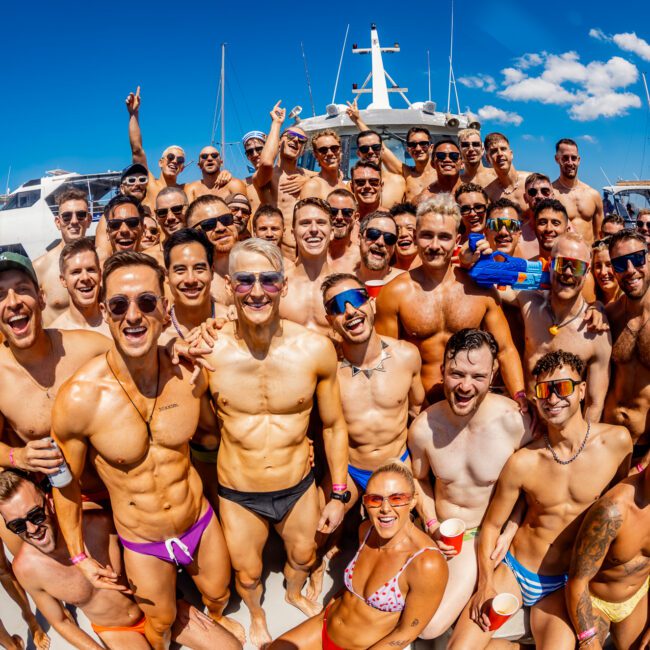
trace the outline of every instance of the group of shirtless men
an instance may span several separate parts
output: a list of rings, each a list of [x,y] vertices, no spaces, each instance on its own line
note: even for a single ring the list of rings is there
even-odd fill
[[[530,610],[530,627],[538,649],[601,648],[608,631],[618,649],[647,648],[650,557],[650,269],[647,228],[629,229],[604,216],[598,193],[577,178],[580,159],[576,143],[564,138],[555,147],[559,178],[516,170],[507,136],[468,129],[435,143],[425,128],[411,128],[405,144],[413,165],[400,162],[350,103],[347,116],[358,126],[357,161],[347,182],[340,173],[341,143],[335,131],[323,131],[310,138],[319,173],[297,166],[309,139],[298,123],[287,127],[280,102],[272,109],[270,130],[247,133],[242,145],[255,173],[241,181],[222,169],[218,149],[204,146],[199,155],[200,181],[181,184],[186,153],[176,145],[162,152],[159,178],[152,175],[141,143],[139,90],[126,98],[133,162],[122,175],[119,195],[107,204],[94,241],[84,236],[92,216],[86,196],[72,189],[59,195],[56,219],[62,242],[33,263],[15,253],[0,253],[0,467],[0,534],[14,561],[2,557],[2,584],[22,607],[38,648],[49,643],[26,603],[24,588],[53,627],[75,648],[101,648],[66,613],[61,602],[79,606],[109,648],[167,648],[172,638],[191,647],[239,648],[245,631],[225,614],[231,577],[252,618],[248,638],[257,648],[273,647],[262,605],[262,553],[272,524],[286,547],[286,600],[309,616],[316,615],[327,557],[346,541],[330,533],[360,513],[359,501],[372,471],[393,457],[411,466],[418,488],[417,518],[448,560],[449,578],[441,605],[419,635],[427,640],[452,632],[448,648],[507,647],[491,637],[484,606],[497,592],[511,592]],[[521,291],[478,288],[465,269],[494,250],[550,264],[550,289]],[[596,301],[591,264],[599,246],[618,285],[615,298]],[[176,597],[177,568],[184,567],[200,592],[209,617]],[[467,526],[460,554],[440,539],[440,521],[460,517]],[[67,486],[48,490],[44,485],[65,459],[74,478]],[[0,625],[0,645],[22,648],[20,640]],[[485,235],[473,252],[465,241],[472,231]],[[376,300],[365,290],[371,280],[384,284]]]

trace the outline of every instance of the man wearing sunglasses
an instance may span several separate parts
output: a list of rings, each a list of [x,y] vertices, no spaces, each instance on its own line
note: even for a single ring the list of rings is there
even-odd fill
[[[646,466],[650,460],[650,328],[648,324],[650,317],[650,267],[645,238],[636,231],[624,230],[612,236],[609,242],[609,249],[614,275],[623,293],[621,297],[607,307],[607,314],[611,325],[613,341],[612,357],[614,364],[614,377],[611,388],[608,393],[605,408],[605,421],[623,425],[630,429],[635,445],[633,463]]]
[[[454,193],[455,200],[459,207],[464,229],[463,240],[467,240],[469,233],[483,233],[485,230],[486,212],[488,203],[488,199],[487,195],[481,186],[475,183],[462,183]]]
[[[360,220],[364,219],[367,215],[381,208],[388,210],[382,205],[383,188],[383,184],[381,168],[374,163],[367,161],[358,161],[352,168],[350,173],[351,177],[350,188],[357,202]]]
[[[422,192],[427,186],[436,180],[436,173],[433,167],[430,155],[431,147],[431,133],[424,127],[416,126],[409,129],[406,135],[406,153],[415,161],[413,166],[401,161],[387,146],[382,149],[382,163],[390,173],[401,175],[405,180],[405,200],[412,202],[416,196]],[[347,115],[361,132],[370,130],[368,126],[361,118],[357,103],[358,99],[356,97],[353,103],[348,102]]]
[[[514,156],[507,137],[503,134],[495,132],[486,136],[484,145],[487,156],[496,176],[490,183],[485,186],[485,190],[492,202],[496,201],[500,198],[507,198],[517,203],[523,211],[528,208],[524,199],[525,181],[530,172],[517,171],[512,163]]]
[[[204,495],[201,479],[191,463],[188,443],[197,431],[214,432],[217,427],[207,397],[207,375],[199,373],[193,386],[190,381],[192,371],[183,364],[175,365],[158,342],[167,318],[167,302],[163,294],[164,271],[149,255],[124,250],[111,256],[103,266],[102,309],[114,342],[107,353],[87,364],[74,375],[59,394],[53,410],[52,431],[70,465],[74,480],[54,496],[60,529],[74,563],[95,588],[120,589],[115,572],[85,551],[79,481],[85,457],[95,466],[108,488],[117,532],[124,548],[125,568],[146,618],[144,632],[152,647],[165,648],[177,613],[175,593],[178,566],[187,567],[212,618],[244,641],[243,628],[222,616],[229,597],[230,564],[220,524]]]
[[[441,194],[421,204],[418,208],[416,242],[422,265],[398,277],[383,288],[377,300],[377,329],[379,333],[413,342],[418,346],[423,360],[422,379],[430,404],[442,397],[442,377],[443,345],[453,333],[467,327],[479,328],[482,324],[495,338],[499,346],[498,358],[505,385],[523,410],[527,410],[522,367],[496,293],[492,290],[478,290],[464,271],[451,265],[452,256],[458,242],[461,219],[458,207],[449,195]]]
[[[397,204],[391,208],[390,212],[396,223],[398,236],[395,251],[393,266],[406,271],[415,268],[421,264],[415,243],[416,219],[416,207],[411,203],[406,202]]]
[[[355,197],[350,191],[343,189],[336,189],[328,195],[327,202],[330,206],[332,229],[333,236],[329,245],[329,265],[332,271],[352,273],[360,260],[359,248],[353,238],[358,239],[357,227],[359,222],[359,214]]]
[[[356,277],[364,284],[369,281],[376,281],[381,280],[386,284],[405,271],[392,267],[390,263],[395,251],[397,239],[397,226],[390,212],[379,210],[366,216],[360,223],[360,238],[359,242],[360,262],[355,270]]]
[[[185,184],[185,189],[189,202],[202,195],[209,194],[223,198],[234,193],[246,193],[246,185],[242,180],[233,178],[229,171],[221,169],[222,159],[220,154],[216,147],[209,145],[200,150],[198,164],[202,174],[202,179]]]
[[[251,235],[248,228],[251,215],[252,214],[251,203],[246,194],[242,193],[235,193],[227,196],[225,201],[233,215],[237,229],[239,241],[249,238]]]
[[[578,179],[578,171],[581,160],[576,142],[568,138],[563,138],[556,143],[555,159],[558,164],[560,172],[559,176],[553,183],[557,199],[563,203],[566,209],[571,223],[574,230],[582,235],[585,240],[590,244],[599,237],[604,213],[602,199],[598,191]]]
[[[493,494],[493,488],[505,463],[514,452],[532,440],[533,432],[532,417],[528,414],[521,415],[517,404],[508,398],[489,391],[498,369],[496,340],[489,333],[475,329],[463,329],[451,336],[445,347],[443,366],[443,387],[445,399],[436,403],[416,418],[409,429],[408,442],[415,477],[419,483],[422,496],[420,513],[427,530],[448,560],[449,578],[444,597],[435,615],[422,632],[421,638],[433,639],[443,635],[457,618],[469,600],[475,588],[477,575],[476,556],[480,527]],[[461,553],[440,539],[440,523],[449,518],[460,518],[466,525]],[[514,522],[508,524],[494,551],[505,554],[517,527]],[[435,487],[430,484],[429,474],[435,477]]]
[[[163,232],[165,241],[174,233],[186,227],[186,214],[189,202],[187,196],[183,190],[177,187],[169,187],[162,190],[156,197],[154,214],[159,225]]]
[[[493,170],[485,167],[482,160],[485,152],[479,130],[471,128],[467,128],[458,132],[458,137],[463,164],[463,172],[461,178],[462,183],[473,183],[482,187],[486,186],[495,178],[495,174]]]
[[[574,542],[586,511],[611,483],[626,476],[632,447],[629,433],[625,428],[584,420],[580,406],[586,391],[583,360],[571,353],[557,350],[541,356],[533,370],[537,411],[547,428],[532,442],[515,452],[507,461],[499,477],[495,492],[483,521],[478,546],[478,583],[477,590],[456,625],[449,647],[486,648],[492,635],[486,603],[498,593],[507,592],[515,595],[523,605],[531,608],[531,630],[537,646],[562,650],[573,650],[576,646],[576,636],[569,619],[564,592]],[[525,499],[527,508],[524,520],[517,530],[503,562],[496,566],[492,554],[502,529],[520,498]]]
[[[347,484],[348,438],[340,401],[335,350],[327,339],[295,323],[280,318],[280,308],[286,289],[281,252],[274,244],[254,238],[236,244],[231,255],[228,282],[237,309],[237,320],[220,332],[212,352],[206,359],[215,370],[209,374],[210,390],[216,403],[221,437],[217,465],[220,500],[220,515],[232,561],[238,591],[251,614],[250,640],[256,648],[271,642],[262,606],[262,555],[271,524],[283,539],[288,559],[284,570],[287,583],[285,599],[309,616],[319,613],[321,606],[300,593],[316,558],[316,533],[332,533],[343,519],[344,505],[350,497]],[[307,432],[313,403],[318,405],[326,458],[333,484],[322,512],[310,462]]]
[[[311,142],[311,147],[315,158],[320,167],[320,172],[307,181],[300,192],[300,198],[316,197],[324,200],[331,191],[338,188],[347,189],[348,185],[343,179],[342,173],[340,168],[342,155],[341,141],[339,135],[330,128],[313,135]]]
[[[532,259],[539,255],[539,244],[535,232],[535,208],[542,200],[554,198],[554,189],[548,176],[536,172],[528,175],[525,182],[524,200],[526,205],[522,218],[523,222],[522,227],[522,232],[520,244],[520,253],[526,259]]]
[[[61,234],[61,241],[53,248],[34,260],[34,268],[39,279],[40,284],[45,294],[46,307],[43,313],[43,319],[45,326],[49,326],[69,305],[69,298],[66,290],[62,287],[59,278],[59,258],[64,246],[70,242],[83,237],[91,223],[92,216],[90,212],[86,193],[82,190],[75,188],[70,188],[60,193],[57,197],[57,214],[54,219],[57,228]]]
[[[432,158],[434,170],[436,171],[436,180],[427,186],[420,194],[415,197],[414,202],[416,205],[438,194],[444,193],[448,193],[453,195],[461,184],[460,173],[462,165],[462,161],[460,151],[458,146],[454,141],[447,139],[436,142],[433,148]]]
[[[259,166],[263,149],[266,142],[267,136],[264,132],[255,130],[246,133],[242,139],[242,145],[244,149],[244,153],[249,163],[248,169],[254,173],[244,179],[247,191],[246,193],[251,204],[251,208],[253,213],[258,209],[261,204],[261,198],[254,182],[254,178],[255,172]]]
[[[643,209],[638,212],[636,223],[636,228],[637,232],[643,236],[647,244],[650,244],[650,209]]]

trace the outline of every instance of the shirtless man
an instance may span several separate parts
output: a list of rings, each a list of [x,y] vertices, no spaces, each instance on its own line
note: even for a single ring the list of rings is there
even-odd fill
[[[86,237],[68,242],[61,252],[60,259],[60,280],[70,296],[70,305],[52,324],[52,328],[65,330],[78,329],[94,331],[106,336],[110,336],[107,324],[103,319],[99,305],[99,297],[101,274],[99,260],[92,240]]]
[[[626,476],[632,446],[628,431],[622,427],[588,422],[583,418],[579,402],[585,397],[584,362],[574,354],[558,350],[541,357],[533,371],[536,381],[535,392],[538,412],[547,429],[539,438],[514,453],[507,461],[499,477],[495,492],[483,521],[478,544],[478,589],[460,617],[448,646],[449,650],[464,648],[480,649],[488,646],[492,634],[487,613],[488,601],[498,593],[509,592],[531,609],[530,624],[536,647],[542,650],[574,650],[576,641],[566,609],[564,590],[573,544],[585,512],[613,481]],[[504,560],[496,568],[492,555],[498,536],[521,495],[527,506],[524,521],[518,529]]]
[[[327,202],[330,206],[333,237],[329,245],[329,265],[331,270],[340,273],[353,273],[355,267],[360,261],[359,245],[353,239],[354,234],[358,238],[357,228],[359,221],[359,213],[354,195],[346,189],[336,189],[328,195]]]
[[[506,136],[497,132],[487,134],[485,141],[485,151],[495,173],[495,179],[485,186],[485,191],[492,202],[504,197],[518,203],[522,210],[526,210],[527,206],[524,200],[525,180],[530,172],[517,171],[512,163],[514,155]]]
[[[650,209],[643,209],[638,212],[636,223],[636,228],[637,232],[643,236],[647,244],[650,244]]]
[[[527,207],[523,213],[523,221],[521,238],[520,243],[520,253],[526,259],[533,259],[540,255],[540,248],[535,229],[535,209],[540,202],[546,199],[551,199],[555,197],[554,190],[549,177],[543,174],[537,173],[532,173],[527,176],[524,187],[525,188],[524,199]]]
[[[488,203],[488,199],[487,195],[481,186],[474,183],[462,183],[454,193],[454,197],[459,207],[461,217],[464,228],[463,239],[467,239],[469,233],[484,233],[486,226],[486,212]]]
[[[279,208],[269,205],[263,205],[258,208],[253,217],[252,224],[252,230],[253,236],[262,239],[273,242],[280,247],[283,239],[284,221],[283,215]]]
[[[320,606],[300,593],[315,559],[317,530],[325,534],[331,533],[341,522],[345,503],[350,495],[347,491],[347,431],[341,408],[336,371],[336,354],[330,342],[299,325],[280,319],[279,304],[286,291],[281,253],[275,245],[253,238],[236,244],[230,260],[228,286],[234,297],[238,319],[220,332],[212,353],[206,359],[215,370],[208,378],[221,426],[221,438],[217,466],[220,500],[220,513],[235,572],[237,590],[251,613],[250,640],[258,648],[271,641],[262,607],[262,555],[271,523],[283,539],[287,555],[284,572],[287,583],[286,599],[310,617],[321,610]],[[323,440],[333,488],[321,514],[313,472],[310,465],[307,432],[311,410],[316,398],[323,427]]]
[[[167,649],[176,612],[175,592],[177,565],[184,565],[198,588],[212,618],[244,642],[243,628],[222,616],[229,597],[230,561],[219,522],[203,494],[201,479],[191,464],[188,443],[197,429],[212,431],[216,425],[207,401],[207,378],[201,373],[192,386],[189,371],[182,365],[174,365],[158,346],[167,307],[163,293],[164,271],[151,257],[138,252],[121,252],[110,257],[103,269],[102,308],[114,341],[107,353],[92,360],[75,373],[59,393],[52,413],[52,432],[62,449],[74,477],[69,485],[53,492],[60,529],[74,563],[94,587],[121,590],[115,572],[98,561],[84,544],[79,479],[87,455],[107,487],[131,589],[146,618],[144,632],[154,650]]]
[[[382,148],[382,163],[390,173],[401,175],[405,180],[405,200],[412,202],[417,195],[428,185],[436,181],[436,174],[430,157],[431,145],[431,133],[424,127],[415,126],[409,129],[406,138],[406,150],[414,162],[414,166],[404,163],[387,147]],[[360,131],[368,131],[369,128],[361,118],[357,103],[357,97],[353,103],[348,102],[347,115]]]
[[[320,172],[307,181],[300,192],[300,198],[316,197],[325,200],[328,194],[333,190],[339,188],[347,189],[348,185],[343,181],[340,168],[342,153],[340,136],[332,129],[325,129],[312,137],[311,146],[315,158],[320,167]]]
[[[555,158],[560,170],[560,175],[553,183],[556,196],[565,206],[571,223],[574,230],[582,235],[589,244],[598,239],[603,217],[603,206],[601,197],[598,191],[578,179],[578,170],[581,160],[576,142],[567,138],[563,138],[556,143],[556,151]]]
[[[261,206],[261,199],[257,189],[254,185],[254,172],[259,166],[262,151],[267,138],[266,134],[260,131],[250,131],[243,136],[242,141],[242,145],[244,149],[244,153],[253,170],[253,174],[243,179],[246,185],[247,195],[251,205],[251,209],[253,213]]]
[[[173,233],[186,227],[187,221],[186,215],[189,202],[187,196],[183,190],[173,186],[165,188],[156,196],[155,203],[155,217],[164,234],[164,239],[170,237]]]
[[[409,270],[420,265],[421,263],[415,242],[416,220],[416,207],[411,203],[400,203],[391,207],[390,214],[394,217],[398,235],[393,264],[396,269]]]
[[[453,335],[446,344],[443,365],[443,383],[445,399],[431,406],[414,421],[409,430],[408,445],[411,453],[414,475],[419,484],[422,497],[421,512],[426,528],[448,560],[449,578],[442,602],[434,617],[421,634],[421,638],[432,639],[441,635],[453,624],[473,593],[477,579],[476,538],[494,490],[494,486],[507,459],[518,449],[532,440],[528,415],[522,416],[516,402],[488,391],[497,371],[497,342],[489,333],[474,329],[463,329]],[[440,540],[439,523],[450,518],[461,518],[466,527],[460,554]],[[502,543],[507,549],[517,526],[511,523]],[[429,480],[430,469],[435,478],[435,492]]]
[[[61,233],[62,240],[51,250],[34,260],[34,267],[45,296],[46,308],[43,313],[43,319],[46,326],[50,325],[69,305],[69,297],[59,278],[59,259],[62,250],[67,243],[83,237],[91,223],[91,217],[86,193],[76,188],[71,188],[62,192],[57,198],[58,211],[54,220],[57,228]]]
[[[225,180],[225,173],[221,170],[222,160],[219,152],[214,146],[210,145],[202,148],[199,154],[198,166],[201,170],[202,178],[198,180],[185,185],[185,192],[190,203],[199,196],[208,194],[224,198],[233,193],[242,193],[246,194],[246,185],[242,180],[234,178],[227,172],[227,183]]]
[[[351,189],[358,206],[359,219],[362,220],[369,214],[379,209],[388,209],[382,207],[381,201],[383,184],[381,168],[374,163],[367,161],[359,161],[351,168]]]
[[[613,341],[612,358],[614,365],[614,377],[611,388],[608,393],[605,408],[605,421],[625,426],[630,430],[635,446],[633,462],[647,466],[650,459],[650,428],[648,415],[650,407],[650,330],[647,326],[650,315],[650,264],[647,257],[647,245],[643,236],[633,231],[624,230],[612,236],[609,246],[614,275],[623,293],[621,297],[607,307],[607,315],[611,325]]]
[[[416,242],[423,265],[398,277],[382,289],[376,303],[377,311],[376,327],[379,333],[413,342],[418,346],[423,361],[422,378],[429,404],[442,397],[442,379],[441,370],[446,342],[453,333],[466,327],[479,327],[483,322],[485,329],[493,334],[499,346],[498,358],[506,386],[523,410],[527,410],[522,367],[496,294],[493,290],[479,290],[462,270],[451,265],[451,258],[458,241],[461,220],[458,207],[448,195],[440,195],[419,205]]]
[[[329,335],[330,330],[322,300],[320,289],[322,283],[332,272],[328,259],[328,249],[332,236],[332,219],[329,204],[324,200],[314,197],[298,200],[294,208],[293,231],[297,242],[298,257],[295,267],[289,269],[286,279],[287,288],[285,297],[280,303],[279,309],[281,317],[324,335]]]
[[[359,245],[360,255],[360,260],[355,269],[355,275],[364,286],[367,281],[381,281],[386,284],[405,271],[392,267],[390,262],[394,254],[397,240],[397,226],[393,217],[389,212],[377,211],[368,215],[361,220]]]
[[[604,217],[601,226],[598,238],[603,239],[612,235],[625,229],[625,221],[620,215],[613,213],[615,214],[610,214]],[[637,225],[637,231],[641,232]]]
[[[246,194],[242,193],[235,193],[227,196],[225,200],[234,218],[237,229],[239,242],[240,241],[251,237],[248,226],[251,215],[251,204]]]
[[[467,128],[458,132],[458,137],[463,163],[463,172],[461,176],[462,183],[473,183],[482,187],[487,186],[495,177],[495,171],[483,165],[482,159],[485,152],[479,130],[471,128]]]
[[[93,630],[105,645],[112,650],[146,650],[150,647],[143,635],[144,618],[142,612],[135,602],[118,590],[99,589],[91,585],[69,559],[69,554],[58,528],[58,524],[51,499],[25,474],[10,470],[0,473],[0,513],[10,529],[15,530],[24,542],[14,560],[16,574],[31,596],[40,612],[71,647],[95,650],[105,647],[78,627],[62,606],[62,602],[78,607],[90,621]],[[174,640],[196,650],[209,650],[216,647],[234,650],[242,648],[234,637],[183,601],[178,601],[179,615],[174,625],[172,635]],[[85,511],[83,518],[84,537],[89,551],[95,558],[121,572],[121,557],[117,539],[109,516],[104,511]]]
[[[643,632],[649,626],[648,589],[650,581],[650,468],[643,472],[625,479],[600,498],[587,512],[576,540],[566,589],[568,609],[576,633],[584,638],[598,637],[580,647],[601,650],[609,628],[617,650],[638,649]]]
[[[568,215],[563,204],[556,199],[544,199],[537,204],[534,210],[534,227],[538,245],[539,254],[531,259],[538,260],[549,260],[551,256],[551,250],[557,238],[568,230],[569,224]]]
[[[462,165],[461,155],[458,145],[452,140],[445,139],[439,141],[434,145],[432,156],[433,166],[436,172],[436,180],[427,186],[413,201],[417,205],[422,202],[429,199],[438,194],[445,193],[454,194],[461,184],[460,174]]]
[[[238,232],[233,216],[224,200],[213,195],[203,195],[191,203],[187,212],[187,224],[190,228],[203,230],[214,249],[213,274],[211,293],[216,302],[226,307],[232,304],[232,298],[226,290],[226,279],[230,252],[238,240]]]

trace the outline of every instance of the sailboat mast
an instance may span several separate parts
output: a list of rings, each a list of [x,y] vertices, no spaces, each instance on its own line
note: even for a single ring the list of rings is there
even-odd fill
[[[220,149],[222,161],[222,165],[225,167],[226,161],[226,154],[225,147],[226,143],[225,130],[225,53],[226,43],[222,43],[221,47],[222,51],[221,72],[221,144]]]

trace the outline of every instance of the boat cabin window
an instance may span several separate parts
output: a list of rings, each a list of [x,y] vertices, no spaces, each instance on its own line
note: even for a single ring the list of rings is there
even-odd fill
[[[626,221],[628,225],[634,226],[636,221],[636,217],[640,209],[646,209],[650,208],[650,188],[646,189],[636,189],[624,190],[613,193],[606,191],[604,193],[604,203],[605,213],[615,213],[623,217]]]
[[[1,210],[10,210],[32,207],[40,198],[41,192],[39,188],[35,190],[23,191],[14,194],[10,196],[8,201],[0,209]]]
[[[53,193],[46,197],[46,201],[53,214],[56,215],[58,211],[58,207],[56,203],[56,198],[60,192],[72,188],[77,188],[83,190],[89,197],[91,205],[92,219],[95,223],[100,220],[104,207],[108,201],[116,195],[119,185],[119,174],[107,176],[86,178],[78,178],[65,182]]]

